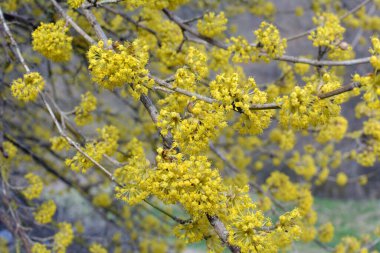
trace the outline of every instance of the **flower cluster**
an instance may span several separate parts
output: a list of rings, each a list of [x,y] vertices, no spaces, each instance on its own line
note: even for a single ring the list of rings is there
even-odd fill
[[[145,67],[149,59],[148,48],[141,40],[136,40],[131,43],[127,41],[123,44],[109,40],[106,44],[102,40],[96,45],[91,46],[87,55],[89,62],[89,69],[92,76],[92,80],[96,82],[101,86],[108,89],[113,89],[128,84],[132,85],[130,90],[133,96],[138,99],[140,94],[147,94],[147,88],[153,84],[153,80],[148,77],[148,71]]]
[[[346,29],[340,25],[340,21],[338,16],[332,13],[325,12],[321,15],[317,17],[313,17],[313,22],[318,25],[317,29],[311,32],[308,38],[313,41],[313,46],[317,47],[324,46],[334,49],[337,45],[337,44],[343,40],[343,35]]]
[[[111,126],[106,126],[101,129],[97,129],[100,136],[99,140],[86,143],[83,152],[94,160],[98,162],[102,160],[104,154],[109,156],[113,155],[116,150],[118,145],[117,142],[119,138],[119,132],[117,128],[110,125]],[[73,158],[69,158],[65,160],[66,165],[75,171],[82,171],[82,173],[86,173],[86,171],[94,165],[92,161],[82,153],[78,151]]]
[[[54,137],[50,138],[51,145],[51,149],[56,152],[58,152],[64,150],[68,150],[70,149],[70,145],[67,140],[63,137],[61,136],[57,136],[59,137]]]
[[[62,223],[58,223],[58,227],[59,231],[54,235],[54,244],[53,249],[54,247],[54,252],[66,252],[66,248],[71,244],[74,238],[74,233],[71,224],[66,222],[60,222]]]
[[[318,240],[323,243],[327,243],[331,241],[333,239],[334,235],[334,227],[331,222],[328,222],[319,227],[318,234]]]
[[[38,95],[43,89],[45,85],[45,83],[43,77],[37,72],[32,72],[24,75],[23,78],[19,78],[13,81],[11,87],[11,91],[13,96],[17,98],[18,100],[26,102],[30,101],[34,101],[37,99]]]
[[[267,62],[271,59],[282,56],[284,53],[287,46],[286,39],[281,39],[279,31],[273,24],[265,23],[267,22],[262,22],[259,29],[254,32],[255,36],[256,34],[257,43],[256,47],[261,51],[267,54],[264,56],[257,55],[259,59],[262,59]]]
[[[198,21],[197,26],[199,33],[204,36],[210,37],[210,38],[219,36],[227,29],[226,25],[228,21],[224,14],[224,12],[220,12],[217,16],[214,12],[211,12],[204,15],[203,19]]]
[[[336,181],[337,185],[341,186],[345,186],[348,182],[348,178],[346,174],[343,172],[339,172],[336,177]]]
[[[342,116],[338,116],[336,117],[332,117],[326,125],[323,125],[318,134],[316,138],[316,140],[320,143],[325,143],[329,141],[336,141],[338,142],[343,139],[346,133],[348,127],[348,123],[346,119]]]
[[[31,249],[31,253],[51,253],[51,251],[47,249],[48,248],[44,245],[39,243],[35,243],[35,245],[34,243]]]
[[[91,94],[91,92],[85,92],[87,93],[81,95],[81,102],[79,106],[75,107],[75,121],[77,125],[82,126],[87,124],[93,120],[93,118],[91,114],[90,113],[95,110],[96,110],[97,101],[96,97]]]
[[[86,0],[67,0],[67,2],[70,7],[75,9],[80,7],[85,1]]]
[[[42,181],[40,177],[32,173],[29,173],[24,176],[24,177],[28,182],[29,185],[25,188],[22,192],[25,197],[26,198],[30,200],[37,198],[40,196],[44,186]]]
[[[372,45],[372,49],[369,50],[369,51],[372,55],[370,59],[370,63],[372,64],[373,68],[377,70],[380,69],[380,41],[378,37],[374,37],[374,35],[371,39]]]
[[[112,200],[109,195],[110,194],[105,193],[102,193],[95,195],[92,201],[92,202],[95,206],[102,207],[108,207],[112,204]]]
[[[89,250],[90,253],[108,253],[107,249],[102,246],[102,245],[98,243],[94,243],[90,245]]]
[[[146,187],[151,193],[155,195],[167,204],[173,204],[179,202],[190,215],[196,219],[205,214],[213,215],[218,213],[222,208],[225,201],[225,197],[222,193],[224,187],[218,171],[211,168],[211,164],[205,156],[190,156],[187,160],[181,153],[166,155],[164,150],[158,150],[159,155],[156,157],[157,167],[149,176],[146,181]]]
[[[47,24],[42,23],[32,34],[33,42],[32,40],[33,50],[37,51],[47,58],[54,61],[61,62],[69,61],[71,59],[72,47],[71,43],[73,38],[67,35],[68,28],[63,20],[60,20],[55,23],[51,23]]]
[[[280,149],[285,151],[289,151],[292,150],[295,145],[296,141],[296,137],[294,131],[290,130],[283,130],[278,128],[274,128],[270,133],[269,138],[273,143],[277,144]]]
[[[260,133],[269,126],[272,112],[263,110],[254,111],[250,110],[250,104],[263,104],[267,102],[267,93],[259,90],[256,86],[255,80],[251,78],[244,82],[240,82],[238,74],[235,73],[231,75],[225,74],[218,75],[215,80],[210,83],[210,90],[211,94],[214,98],[222,103],[224,110],[229,111],[234,110],[241,113],[239,120],[234,127],[239,130],[243,134],[256,134]]]
[[[135,138],[129,142],[127,146],[127,150],[129,157],[127,160],[127,165],[122,167],[115,170],[114,175],[116,179],[123,187],[115,186],[115,197],[124,201],[132,205],[136,204],[145,199],[150,193],[144,188],[145,186],[144,182],[147,176],[147,172],[151,163],[146,159],[144,150],[141,142]]]
[[[274,25],[264,22],[262,22],[259,29],[254,32],[256,39],[256,45],[251,45],[244,37],[240,36],[236,38],[232,36],[231,40],[232,44],[228,48],[230,52],[234,54],[232,58],[233,62],[248,62],[249,59],[253,62],[259,60],[263,60],[268,63],[270,60],[283,55],[287,46],[286,39],[281,39],[279,31]]]
[[[56,205],[54,201],[52,200],[48,200],[40,205],[37,210],[34,214],[34,218],[38,223],[43,224],[50,223],[56,211]]]
[[[308,154],[303,155],[301,156],[298,151],[294,152],[292,158],[288,160],[287,165],[298,175],[303,176],[305,180],[310,181],[313,176],[317,173],[317,168],[314,160],[312,156]]]
[[[185,59],[186,64],[190,69],[197,77],[202,78],[206,77],[208,74],[207,60],[207,56],[199,50],[191,46],[188,50],[187,55]]]

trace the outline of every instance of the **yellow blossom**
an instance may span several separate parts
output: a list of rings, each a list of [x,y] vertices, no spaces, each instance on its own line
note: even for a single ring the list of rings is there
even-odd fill
[[[37,99],[38,95],[43,89],[45,85],[44,79],[42,77],[38,72],[29,72],[31,73],[24,74],[23,79],[19,78],[13,81],[11,87],[12,95],[18,99],[18,100],[26,102],[30,101],[34,101]]]

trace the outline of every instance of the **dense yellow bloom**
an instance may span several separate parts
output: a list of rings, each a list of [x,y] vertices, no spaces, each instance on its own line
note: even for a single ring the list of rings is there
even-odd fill
[[[277,144],[280,149],[287,151],[292,150],[296,142],[296,137],[293,131],[291,130],[282,130],[278,128],[276,128],[270,132],[269,139],[276,144]]]
[[[32,40],[33,50],[37,51],[47,58],[54,61],[61,62],[69,61],[71,59],[72,47],[71,43],[73,38],[66,34],[69,28],[65,25],[65,21],[60,20],[55,23],[51,23],[47,24],[43,23],[32,33],[33,41]]]
[[[7,154],[8,158],[7,156],[8,159],[12,159],[16,156],[17,152],[17,148],[10,142],[8,141],[4,141],[2,144],[3,149],[5,154]]]
[[[57,136],[59,137],[54,137],[50,138],[51,145],[51,149],[56,152],[58,152],[64,150],[68,150],[70,149],[70,145],[67,140],[63,137],[61,136]]]
[[[345,186],[348,182],[348,178],[346,174],[342,172],[339,172],[336,177],[336,183],[340,186]]]
[[[34,101],[37,99],[38,95],[43,89],[45,85],[44,79],[42,77],[38,72],[30,72],[32,73],[28,73],[24,74],[23,79],[19,78],[13,81],[11,87],[12,95],[18,99],[18,100],[26,102],[30,101]]]
[[[334,235],[334,227],[331,222],[327,222],[329,223],[326,223],[321,226],[320,227],[318,231],[318,240],[322,242],[323,243],[327,243],[331,241],[333,239]]]
[[[380,101],[379,97],[380,93],[380,75],[374,75],[360,76],[356,73],[353,78],[353,81],[361,84],[363,87],[365,91],[363,98],[371,113],[374,114],[373,109],[377,109],[374,111],[377,111],[380,107]]]
[[[316,140],[320,143],[324,143],[330,141],[338,141],[342,140],[345,135],[347,130],[348,124],[347,120],[343,117],[341,116],[337,116],[339,117],[334,117],[329,120],[328,124],[324,125],[321,129],[316,138]]]
[[[90,245],[89,249],[90,253],[108,253],[107,249],[102,246],[102,245],[98,243],[94,243]]]
[[[360,185],[364,186],[365,185],[368,183],[368,177],[365,175],[361,175],[358,180]]]
[[[34,243],[31,249],[31,252],[34,253],[50,253],[51,251],[47,249],[48,248],[44,245],[39,243]]]
[[[102,207],[108,207],[112,204],[112,200],[109,195],[110,194],[105,193],[101,193],[96,195],[95,196],[92,201],[92,202],[95,206]]]
[[[187,65],[193,73],[202,78],[206,77],[208,75],[207,58],[206,54],[203,53],[197,49],[193,47],[190,47],[187,53],[187,55],[185,61]]]
[[[331,47],[329,48],[333,49],[337,46],[336,44],[343,40],[343,35],[346,29],[340,25],[340,21],[338,16],[332,13],[325,12],[318,16],[313,18],[313,22],[318,26],[316,30],[311,32],[308,38],[313,41],[313,46],[317,47],[322,46]]]
[[[223,203],[225,203],[225,196],[219,193],[224,189],[221,178],[217,170],[211,169],[211,164],[205,156],[191,156],[187,159],[180,153],[167,156],[164,150],[160,149],[156,158],[158,168],[154,169],[144,183],[147,190],[158,197],[167,204],[179,202],[189,214],[196,218],[200,217],[206,213],[210,215],[216,214],[223,209]]]
[[[267,102],[267,93],[257,88],[254,78],[250,78],[246,81],[241,81],[237,73],[232,74],[222,74],[217,76],[210,84],[210,92],[213,97],[222,103],[224,109],[227,111],[235,110],[241,113],[239,120],[234,126],[237,129],[243,134],[255,134],[262,133],[263,130],[269,126],[271,117],[273,112],[266,110],[258,110],[254,111],[249,109],[251,104],[263,104]]]
[[[58,227],[59,231],[54,235],[54,252],[66,252],[66,248],[71,244],[74,238],[74,234],[72,229],[72,225],[70,223],[64,222],[60,222],[62,223],[58,223]]]
[[[75,121],[77,125],[82,126],[87,124],[93,120],[93,118],[91,114],[90,113],[95,110],[96,110],[97,101],[96,97],[91,94],[91,92],[85,92],[87,93],[81,95],[81,102],[79,106],[75,107]]]
[[[100,138],[96,141],[87,142],[83,150],[83,151],[96,162],[100,162],[104,155],[112,156],[116,150],[118,145],[117,142],[119,138],[119,131],[115,126],[110,125],[97,130],[100,136]],[[65,164],[73,170],[76,171],[82,171],[82,173],[86,173],[88,169],[94,165],[92,161],[83,154],[78,151],[73,158],[66,159]]]
[[[375,69],[380,69],[380,41],[378,37],[373,36],[371,39],[372,44],[372,48],[369,51],[372,55],[370,59],[370,62],[374,68]]]
[[[311,180],[311,179],[317,172],[317,168],[314,161],[313,157],[311,155],[307,154],[300,156],[299,151],[298,153],[297,151],[293,153],[293,158],[289,159],[287,163],[290,169],[291,168],[297,174],[304,177],[307,181]]]
[[[296,185],[291,182],[288,176],[278,171],[275,171],[271,173],[270,177],[267,178],[265,184],[265,188],[266,188],[271,191],[274,197],[282,201],[291,201],[295,200],[298,196],[298,190]]]
[[[114,175],[117,181],[123,185],[123,187],[115,186],[115,198],[125,201],[131,205],[136,204],[145,199],[150,193],[144,187],[144,181],[148,175],[147,174],[150,165],[149,160],[146,159],[144,150],[141,142],[135,138],[128,143],[127,147],[127,151],[130,155],[130,157],[127,161],[127,165],[122,167],[115,170]]]
[[[214,12],[211,12],[204,15],[203,19],[198,21],[197,26],[198,30],[200,34],[209,37],[215,37],[220,35],[227,29],[226,25],[228,21],[224,14],[224,12],[220,12],[217,16]]]
[[[132,95],[138,100],[140,94],[146,94],[148,89],[144,86],[151,86],[153,81],[148,76],[148,71],[145,67],[149,58],[147,45],[145,45],[143,41],[137,39],[131,43],[126,41],[124,44],[117,42],[113,43],[110,39],[106,44],[102,41],[99,41],[99,43],[90,47],[87,55],[89,62],[89,69],[92,76],[92,80],[96,82],[101,86],[108,89],[113,89],[130,83]],[[113,45],[114,50],[110,49]]]
[[[271,59],[282,56],[284,53],[287,46],[286,39],[281,39],[279,31],[274,25],[266,23],[267,22],[262,22],[259,29],[254,32],[256,36],[257,42],[257,48],[266,53],[267,55],[262,57],[258,57],[260,58],[267,62]]]
[[[80,7],[86,0],[67,0],[68,5],[72,8],[76,8],[75,9]]]
[[[26,198],[30,200],[37,198],[40,196],[44,186],[42,181],[40,177],[32,173],[28,173],[23,177],[27,180],[29,185],[25,188],[22,192],[25,197]]]
[[[43,224],[50,223],[56,211],[56,205],[54,201],[52,200],[48,200],[38,207],[37,211],[34,214],[33,212],[34,218],[38,223]]]

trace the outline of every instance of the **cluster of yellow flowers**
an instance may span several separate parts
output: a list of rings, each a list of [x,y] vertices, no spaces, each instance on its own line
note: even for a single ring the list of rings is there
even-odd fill
[[[136,204],[140,202],[146,198],[150,194],[145,188],[145,180],[148,175],[147,174],[150,165],[149,160],[146,159],[144,150],[141,142],[134,137],[127,145],[126,150],[129,155],[129,159],[127,159],[127,165],[122,167],[115,170],[114,176],[119,183],[123,185],[123,187],[115,186],[115,197],[124,201],[132,205]]]
[[[206,77],[208,75],[207,58],[206,54],[203,53],[199,50],[194,47],[190,47],[187,52],[187,54],[185,60],[186,64],[190,69],[197,77],[202,78]]]
[[[313,46],[317,47],[324,46],[334,49],[343,39],[343,35],[346,29],[340,25],[340,21],[336,14],[332,13],[325,12],[320,15],[316,17],[313,17],[313,22],[318,25],[317,29],[311,32],[308,38],[313,41]]]
[[[147,179],[146,182],[148,190],[168,204],[173,204],[179,202],[190,215],[196,219],[205,214],[212,215],[223,209],[222,206],[225,201],[225,196],[219,193],[223,191],[222,180],[217,170],[211,169],[211,164],[205,156],[191,156],[187,159],[180,153],[175,153],[167,155],[165,150],[159,149],[156,159],[157,167]]]
[[[334,227],[331,222],[329,222],[320,226],[318,232],[318,240],[323,243],[327,243],[331,241],[333,239],[334,235]]]
[[[32,247],[31,250],[32,253],[51,253],[51,251],[47,249],[48,248],[44,245],[39,243],[35,243]]]
[[[32,43],[33,47],[33,50],[37,51],[47,58],[54,61],[61,62],[69,61],[71,59],[72,47],[71,43],[73,38],[67,35],[68,28],[63,20],[60,20],[55,23],[51,23],[47,24],[42,23],[32,34],[33,39]]]
[[[310,126],[319,126],[327,124],[332,117],[337,117],[340,112],[340,103],[342,103],[346,97],[343,95],[338,96],[333,99],[319,99],[317,96],[317,91],[319,95],[327,93],[340,87],[342,85],[337,78],[338,77],[325,73],[321,79],[313,75],[303,88],[296,86],[289,96],[285,96],[278,100],[283,102],[279,115],[279,120],[282,127],[287,128],[291,127],[295,129],[306,129]]]
[[[148,48],[142,41],[137,39],[131,43],[126,41],[124,44],[117,42],[113,43],[110,39],[107,43],[101,41],[96,45],[91,46],[87,55],[89,62],[89,69],[92,76],[92,80],[96,82],[101,86],[108,89],[113,89],[130,83],[130,90],[134,98],[138,99],[141,94],[146,94],[148,90],[147,87],[149,87],[153,84],[153,80],[148,77],[148,71],[145,67],[149,59]]]
[[[86,0],[67,0],[67,2],[70,7],[75,9],[80,7]]]
[[[4,141],[2,144],[2,147],[4,151],[5,152],[1,154],[3,155],[4,153],[8,155],[7,159],[11,159],[10,160],[14,158],[15,157],[17,153],[17,149],[12,143],[8,141]]]
[[[339,172],[336,177],[336,181],[337,185],[342,186],[342,187],[346,185],[348,183],[348,179],[347,175],[343,172]]]
[[[96,110],[97,100],[95,96],[93,96],[91,92],[85,92],[87,93],[81,95],[81,102],[79,106],[75,107],[75,121],[77,125],[82,126],[87,124],[91,122],[93,119],[92,115],[90,113],[95,110]]]
[[[54,201],[53,200],[50,200],[46,201],[40,205],[34,215],[35,220],[39,223],[42,224],[50,223],[56,211],[56,205]]]
[[[338,117],[333,117],[329,120],[328,124],[322,126],[316,138],[316,140],[320,143],[325,143],[329,141],[336,141],[338,142],[343,139],[345,135],[347,130],[348,124],[347,120],[342,116],[336,116]]]
[[[11,87],[11,91],[13,96],[17,98],[18,100],[26,102],[30,101],[34,101],[37,99],[38,95],[43,89],[45,85],[45,83],[43,77],[37,72],[30,72],[32,73],[28,73],[24,74],[23,78],[19,78],[13,81]]]
[[[264,61],[269,62],[269,60],[283,55],[287,46],[286,39],[281,39],[279,31],[273,24],[265,23],[267,22],[262,22],[259,29],[254,32],[256,36],[257,42],[256,47],[260,50],[258,51],[262,51],[267,54],[263,56],[258,55],[258,59],[263,59]]]
[[[66,252],[66,248],[71,244],[74,238],[74,233],[71,224],[66,222],[60,222],[62,223],[58,223],[58,227],[59,231],[54,235],[54,247],[53,245],[54,252]]]
[[[92,201],[92,202],[95,206],[102,207],[108,207],[112,204],[112,200],[109,195],[110,194],[104,193],[100,193],[96,195],[95,195]]]
[[[241,81],[237,73],[232,74],[221,74],[216,77],[215,80],[210,83],[210,90],[212,97],[221,102],[225,111],[227,112],[233,110],[237,111],[241,113],[239,121],[233,126],[243,134],[256,134],[260,133],[269,126],[271,117],[273,112],[266,110],[260,110],[254,111],[249,109],[251,104],[265,104],[267,101],[267,93],[258,89],[254,79],[249,77],[247,81]]]
[[[67,140],[63,137],[61,136],[57,136],[59,137],[54,137],[50,138],[51,145],[51,149],[56,152],[58,152],[64,150],[68,150],[70,149],[70,145]]]
[[[143,7],[148,8],[155,9],[159,10],[165,8],[171,9],[175,9],[181,5],[182,5],[188,2],[190,0],[158,0],[154,1],[148,0],[132,0],[130,1],[124,1],[121,3],[125,4],[128,10],[133,10],[139,7]]]
[[[380,69],[380,41],[378,37],[373,36],[371,39],[372,44],[372,48],[369,51],[372,55],[370,59],[370,62],[375,70],[376,70]]]
[[[104,155],[112,156],[115,152],[118,146],[117,142],[119,138],[119,130],[115,126],[109,125],[97,130],[100,136],[99,140],[93,141],[86,143],[85,147],[83,151],[89,156],[96,161],[99,162],[101,161]],[[76,171],[82,171],[82,173],[87,173],[85,172],[95,164],[83,154],[78,151],[73,158],[66,159],[65,164],[73,170]]]
[[[214,12],[211,12],[204,15],[203,19],[198,21],[197,26],[198,30],[200,34],[209,37],[217,37],[223,34],[223,32],[227,29],[226,25],[228,21],[224,14],[224,12],[220,12],[217,16]]]
[[[94,243],[90,245],[89,249],[90,253],[108,253],[107,249],[102,246],[102,245],[98,243]]]
[[[30,200],[37,198],[40,196],[44,185],[40,177],[32,173],[29,173],[24,176],[24,177],[28,182],[29,185],[25,188],[22,192],[25,197],[26,198]]]
[[[182,152],[188,154],[198,154],[208,149],[209,142],[214,139],[219,135],[221,130],[227,126],[224,112],[217,106],[211,105],[202,101],[193,102],[194,105],[188,106],[189,112],[189,116],[182,119],[172,131],[173,137],[176,142],[181,148]]]
[[[270,132],[269,137],[270,141],[278,145],[278,146],[281,150],[288,151],[292,150],[296,143],[296,137],[294,131],[290,130],[285,130],[277,128],[275,128]]]
[[[240,36],[236,38],[232,36],[231,41],[232,43],[229,47],[229,51],[234,54],[232,58],[233,62],[246,62],[250,60],[255,63],[258,60],[263,60],[268,63],[270,60],[283,55],[287,46],[286,39],[281,39],[279,31],[274,25],[266,22],[262,22],[259,29],[254,32],[256,36],[256,45],[254,46],[249,43],[245,38]]]
[[[294,152],[292,157],[287,161],[287,165],[298,175],[302,176],[305,180],[310,181],[312,178],[317,172],[317,168],[313,157],[309,154],[305,154],[301,156],[299,152],[297,151],[295,152]]]

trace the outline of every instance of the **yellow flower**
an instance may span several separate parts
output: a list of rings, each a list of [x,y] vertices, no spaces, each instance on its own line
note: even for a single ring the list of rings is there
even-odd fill
[[[25,197],[26,198],[30,200],[37,198],[40,196],[43,189],[43,183],[40,177],[32,173],[29,173],[24,176],[24,178],[28,181],[29,185],[29,186],[22,191],[22,192]]]
[[[32,246],[31,251],[33,253],[50,253],[51,251],[47,249],[45,245],[38,243],[36,243]]]
[[[62,223],[58,223],[58,227],[59,231],[54,235],[54,252],[65,252],[67,247],[71,244],[74,238],[74,235],[71,224],[66,222],[60,222]]]
[[[318,233],[318,240],[322,242],[323,243],[327,243],[329,242],[333,239],[334,235],[334,227],[331,222],[329,222],[324,224],[319,228]]]
[[[346,174],[342,172],[339,172],[336,177],[336,183],[340,186],[345,186],[348,182],[348,178]]]
[[[108,253],[107,249],[106,249],[100,244],[98,243],[94,243],[90,245],[89,249],[90,253]]]
[[[91,94],[90,92],[86,92],[86,93],[81,95],[81,102],[79,106],[75,107],[75,121],[77,125],[82,126],[83,126],[91,122],[93,119],[92,115],[90,113],[95,110],[96,110],[97,101],[96,97]]]
[[[220,12],[217,16],[214,12],[211,12],[204,15],[203,19],[198,21],[197,26],[198,30],[200,34],[209,37],[215,37],[220,35],[227,29],[226,25],[228,21],[225,17],[224,12]]]
[[[76,8],[75,9],[80,7],[86,0],[67,0],[68,5],[72,8]]]
[[[53,217],[56,211],[56,205],[54,201],[53,200],[49,200],[45,202],[40,206],[39,206],[36,212],[34,213],[33,214],[35,219],[38,223],[43,224],[49,223],[52,221],[52,217]]]
[[[19,78],[13,81],[11,87],[12,95],[18,99],[18,100],[26,102],[30,101],[34,101],[37,99],[38,95],[43,89],[45,84],[44,80],[41,75],[37,72],[32,72],[30,73],[24,74],[23,79]]]
[[[108,207],[112,204],[112,200],[108,194],[106,193],[102,193],[95,195],[95,196],[92,201],[92,202],[95,206],[102,207]]]
[[[33,42],[32,40],[33,50],[37,51],[47,58],[54,61],[61,62],[65,62],[70,60],[72,52],[72,47],[71,43],[73,38],[67,35],[68,28],[63,20],[60,20],[55,23],[51,23],[47,24],[43,23],[32,33]]]

